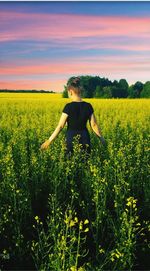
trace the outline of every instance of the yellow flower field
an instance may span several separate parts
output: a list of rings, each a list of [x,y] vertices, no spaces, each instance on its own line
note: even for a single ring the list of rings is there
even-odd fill
[[[149,270],[148,252],[149,248],[148,237],[150,226],[148,219],[150,191],[149,175],[150,147],[150,106],[149,99],[82,99],[92,104],[103,135],[107,143],[105,148],[87,124],[91,138],[92,151],[88,160],[84,159],[84,155],[81,151],[77,141],[74,142],[74,155],[68,160],[65,155],[65,138],[66,126],[46,151],[40,151],[40,145],[52,134],[58,123],[64,105],[72,100],[63,98],[58,94],[46,94],[0,93],[0,219],[0,270],[7,270],[42,270],[61,271],[82,270],[86,271],[117,270]]]

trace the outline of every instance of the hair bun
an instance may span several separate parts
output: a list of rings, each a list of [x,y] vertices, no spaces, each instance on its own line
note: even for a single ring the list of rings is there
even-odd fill
[[[72,82],[74,85],[79,86],[80,82],[80,78],[79,77],[75,77],[72,81]]]
[[[81,78],[77,77],[73,79],[73,83],[76,83],[80,81],[80,79]]]
[[[79,77],[73,77],[69,78],[69,79],[67,83],[67,87],[69,88],[73,87],[76,88],[80,88],[81,86],[80,87],[81,82],[81,78]]]

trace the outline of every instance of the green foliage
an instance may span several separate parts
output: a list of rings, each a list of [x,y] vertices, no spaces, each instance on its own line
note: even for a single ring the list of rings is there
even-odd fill
[[[141,97],[141,93],[144,85],[142,85],[144,84],[138,81],[135,83],[135,84],[130,86],[128,90],[129,96],[129,98],[140,98]]]
[[[118,84],[119,83],[115,84],[116,85],[112,86],[111,90],[112,94],[112,97],[117,98],[118,98],[120,94],[120,90]]]
[[[62,94],[63,99],[64,98],[68,98],[68,93],[67,88],[68,87],[64,86],[64,90]]]
[[[140,97],[145,98],[150,98],[150,81],[147,81],[144,85],[143,89],[140,94]]]
[[[131,85],[128,90],[128,94],[129,92],[128,97],[131,98],[136,98],[136,93],[134,89],[133,85]]]
[[[102,87],[98,85],[99,86],[96,86],[95,94],[94,97],[97,98],[103,97],[104,93],[103,88]]]
[[[103,97],[106,98],[111,98],[112,96],[112,94],[111,87],[107,86],[105,87],[103,87],[103,94],[104,92]]]
[[[41,93],[55,93],[55,92],[51,90],[52,91],[44,90],[34,90],[36,89],[30,90],[16,90],[4,89],[0,89],[0,92],[11,93],[38,93],[36,94]]]
[[[128,88],[129,86],[126,80],[124,79],[120,79],[119,84],[119,90],[120,88],[119,97],[122,98],[126,98],[128,95]]]
[[[82,91],[81,96],[84,98],[93,98],[91,97],[100,98],[137,98],[144,97],[146,98],[150,96],[149,85],[149,81],[145,84],[141,83],[143,82],[138,81],[134,84],[130,86],[129,85],[126,79],[120,79],[119,82],[116,79],[112,82],[106,78],[102,78],[98,76],[92,76],[86,75],[88,76],[80,76],[81,82]],[[66,86],[64,86],[63,98],[64,97],[68,97],[67,95]],[[68,81],[72,79],[72,76]]]
[[[149,174],[148,164],[150,159],[149,146],[149,121],[148,117],[150,109],[149,101],[145,99],[130,100],[103,100],[99,103],[97,99],[92,100],[96,115],[102,129],[104,137],[107,142],[107,147],[103,146],[95,135],[90,131],[92,150],[91,154],[88,158],[79,144],[78,137],[74,139],[74,154],[68,158],[65,153],[66,149],[65,136],[66,128],[46,151],[39,151],[40,145],[50,136],[59,120],[60,112],[64,105],[64,101],[56,93],[52,96],[44,94],[35,97],[27,94],[13,94],[13,100],[11,94],[2,94],[3,98],[0,102],[1,125],[0,134],[0,226],[0,267],[3,271],[7,269],[19,270],[86,271],[120,270],[148,269],[149,257],[148,235],[150,228],[148,220],[150,191],[150,186],[146,179]],[[108,86],[103,86],[104,91]]]
[[[127,90],[128,88],[128,84],[126,80],[127,79],[120,79],[119,84],[121,88]]]

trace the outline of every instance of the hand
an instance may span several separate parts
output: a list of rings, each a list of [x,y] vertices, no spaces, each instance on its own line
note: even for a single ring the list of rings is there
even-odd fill
[[[46,149],[47,149],[50,144],[50,141],[48,140],[46,140],[40,147],[41,150]]]
[[[103,136],[101,136],[100,139],[101,142],[105,147],[106,143],[106,142]]]

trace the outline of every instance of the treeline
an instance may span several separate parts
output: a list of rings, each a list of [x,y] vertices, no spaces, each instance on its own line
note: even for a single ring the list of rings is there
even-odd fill
[[[126,80],[127,79],[120,79],[119,81],[115,80],[113,82],[109,80],[106,78],[102,78],[98,76],[80,76],[81,81],[82,93],[82,97],[85,98],[149,98],[150,96],[150,81],[147,81],[144,85],[142,82],[138,81],[134,84],[130,86]],[[62,97],[66,98],[68,97],[67,86],[64,86],[64,90],[62,94]]]
[[[15,93],[56,93],[53,91],[39,90],[14,90],[4,89],[0,89],[0,92],[4,92]]]

